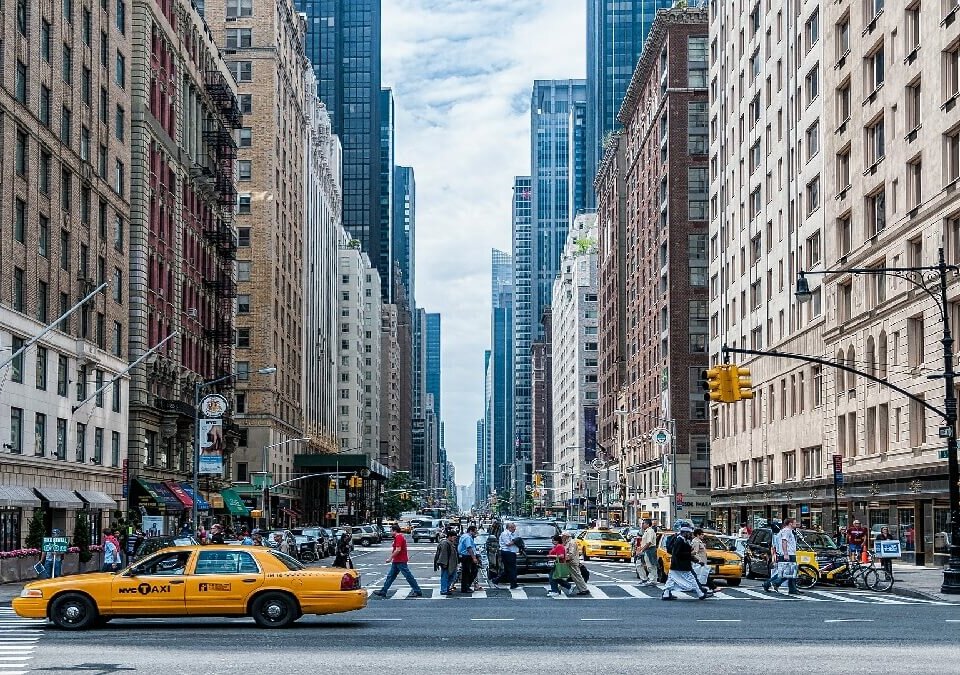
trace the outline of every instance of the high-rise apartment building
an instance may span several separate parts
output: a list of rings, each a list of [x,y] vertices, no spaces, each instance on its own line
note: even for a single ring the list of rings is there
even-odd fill
[[[406,302],[408,307],[415,307],[415,240],[416,194],[415,175],[412,167],[396,166],[394,170],[394,194],[393,239],[392,244],[394,275],[398,274],[407,294]],[[394,302],[398,301],[394,295]]]
[[[596,215],[577,216],[568,235],[561,264],[561,271],[554,284],[552,313],[552,430],[552,457],[554,473],[548,483],[555,489],[546,501],[555,505],[565,505],[572,509],[576,499],[589,497],[585,490],[589,481],[582,480],[596,454],[596,426],[598,395],[598,269]]]
[[[236,163],[236,133],[242,118],[234,79],[203,19],[190,3],[159,4],[137,0],[132,5],[132,34],[152,36],[150,40],[134,41],[132,52],[130,154],[131,215],[128,289],[130,297],[129,340],[131,361],[138,359],[172,333],[178,335],[154,358],[131,371],[129,467],[130,507],[167,515],[167,527],[176,527],[180,516],[170,503],[157,499],[167,479],[190,477],[194,459],[194,384],[230,375],[234,370],[235,263],[238,249],[234,224]],[[201,488],[213,492],[231,479],[232,453],[227,452],[221,474],[204,474]],[[232,450],[237,438],[234,424],[227,424],[225,430],[226,450]]]
[[[391,88],[382,88],[380,94],[379,102],[380,108],[380,137],[379,212],[380,261],[377,266],[381,274],[383,298],[385,302],[391,301],[393,286],[392,280],[395,257],[392,248],[394,242],[393,227],[394,217],[396,213],[394,201],[395,197],[394,184],[395,162],[395,110],[393,92]]]
[[[400,470],[401,416],[401,353],[399,339],[399,315],[398,306],[394,304],[385,304],[382,308],[381,342],[380,355],[381,360],[380,383],[381,392],[380,401],[380,419],[379,462],[392,470]]]
[[[127,367],[128,281],[130,172],[129,156],[132,26],[127,6],[91,9],[79,3],[32,3],[24,1],[7,4],[0,29],[5,57],[0,102],[4,111],[2,179],[0,249],[0,426],[3,430],[0,466],[0,489],[5,494],[0,525],[0,549],[20,549],[33,508],[44,508],[48,525],[72,531],[75,512],[89,507],[95,514],[92,524],[98,529],[122,499],[121,469],[128,447],[126,380],[120,379],[95,395]],[[108,286],[31,347],[21,351],[27,343],[105,281]]]
[[[485,504],[489,494],[489,489],[487,485],[487,477],[490,473],[488,468],[490,464],[486,450],[487,446],[486,437],[486,423],[484,418],[476,421],[476,451],[474,472],[473,497],[474,501],[478,506]],[[488,359],[489,350],[486,353]]]
[[[675,0],[587,0],[586,67],[587,78],[586,141],[585,165],[588,177],[587,207],[591,209],[596,202],[591,185],[604,152],[603,143],[610,133],[620,128],[617,116],[633,73],[642,51],[657,9],[670,8]]]
[[[509,320],[513,334],[508,344],[513,351],[509,364],[513,395],[512,419],[510,425],[511,436],[507,439],[506,454],[502,461],[512,462],[515,455],[514,448],[520,449],[525,435],[528,448],[532,409],[530,384],[532,373],[530,359],[532,343],[536,336],[534,321],[535,274],[533,256],[532,179],[527,177],[515,177],[512,197],[513,286],[509,316],[503,311],[501,321]],[[503,462],[496,461],[494,485],[499,492],[505,485]],[[494,321],[498,317],[494,310]]]
[[[831,173],[825,173],[824,139],[833,137],[838,125],[831,126],[826,97],[841,99],[823,83],[834,64],[824,48],[825,5],[812,1],[773,6],[763,1],[743,7],[711,2],[710,29],[711,146],[710,231],[710,362],[720,363],[722,345],[821,356],[824,347],[826,298],[819,294],[809,306],[800,305],[794,295],[796,274],[823,259],[826,201],[834,202]],[[796,360],[731,355],[731,360],[751,369],[755,399],[710,408],[713,517],[720,527],[792,515],[802,519],[803,525],[833,527],[822,506],[825,471],[822,370]],[[782,500],[780,489],[797,484],[795,496]]]
[[[624,144],[622,183],[606,175],[597,182],[622,188],[625,192],[598,195],[599,236],[603,260],[613,251],[622,251],[625,265],[624,290],[602,289],[602,297],[622,298],[621,310],[626,317],[625,344],[614,351],[624,354],[623,380],[618,390],[600,389],[617,423],[603,425],[613,435],[600,438],[604,461],[617,463],[619,488],[601,499],[605,505],[622,510],[631,522],[647,512],[665,524],[677,517],[675,494],[685,495],[684,517],[700,523],[709,517],[709,451],[707,410],[699,377],[707,362],[708,326],[707,242],[708,238],[708,166],[707,11],[681,8],[659,11],[627,91],[619,118],[625,129],[622,136],[615,136],[601,169],[605,175],[618,170],[613,146]],[[608,218],[610,202],[623,201],[631,217],[622,226]],[[662,447],[649,441],[656,428],[669,428],[673,443]],[[604,273],[600,279],[601,286],[618,280]],[[611,329],[601,339],[617,337]]]
[[[531,350],[531,448],[530,461],[534,472],[552,469],[554,453],[553,440],[553,336],[552,307],[546,307],[541,314],[541,326],[542,336],[533,343]],[[534,494],[534,506],[545,506],[544,494]]]
[[[358,240],[377,268],[385,284],[389,278],[389,270],[383,268],[382,246],[380,193],[381,151],[380,132],[381,62],[381,0],[298,0],[297,8],[304,13],[309,30],[306,36],[305,53],[317,75],[320,99],[325,103],[332,120],[334,133],[340,138],[343,146],[343,224],[350,236]]]
[[[205,3],[205,16],[216,41],[231,51],[226,64],[237,83],[244,124],[237,132],[238,189],[235,221],[238,233],[236,316],[238,346],[236,356],[236,411],[241,431],[236,461],[261,471],[265,447],[303,436],[304,318],[305,179],[307,172],[308,123],[306,97],[316,94],[305,90],[303,40],[307,24],[289,0],[275,6],[227,2]],[[266,452],[266,468],[275,484],[291,477],[296,444],[287,442]],[[274,515],[299,500],[299,489],[284,486],[275,492]],[[260,375],[255,371],[264,367],[276,367],[273,375]]]
[[[310,438],[313,451],[331,452],[339,447],[337,436],[337,363],[339,335],[339,319],[338,236],[342,231],[340,219],[340,141],[333,134],[327,110],[317,96],[313,71],[306,70],[304,91],[307,126],[307,137],[305,214],[303,338],[304,370],[301,398],[303,406],[305,436]]]

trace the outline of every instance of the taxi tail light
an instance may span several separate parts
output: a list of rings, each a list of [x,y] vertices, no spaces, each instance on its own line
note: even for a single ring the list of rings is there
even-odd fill
[[[356,590],[360,588],[360,579],[358,574],[345,573],[341,579],[340,590],[347,591],[352,590]]]

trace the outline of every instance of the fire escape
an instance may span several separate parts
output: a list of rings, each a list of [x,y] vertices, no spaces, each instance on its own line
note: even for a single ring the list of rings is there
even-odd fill
[[[206,330],[206,337],[211,341],[214,351],[214,367],[219,374],[233,372],[234,325],[232,320],[234,299],[238,293],[233,274],[233,266],[236,256],[237,244],[233,228],[233,217],[237,194],[234,181],[237,148],[233,131],[242,126],[242,117],[237,99],[223,74],[218,70],[207,70],[205,77],[205,87],[215,109],[215,114],[208,116],[203,126],[203,136],[212,160],[212,183],[217,205],[215,216],[204,231],[204,237],[217,251],[216,264],[204,284],[214,298],[214,309],[218,320],[215,325]]]

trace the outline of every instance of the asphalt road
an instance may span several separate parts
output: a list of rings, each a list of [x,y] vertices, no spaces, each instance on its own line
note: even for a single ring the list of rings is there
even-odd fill
[[[657,589],[633,596],[623,589],[636,581],[628,564],[590,562],[593,583],[603,598],[547,599],[542,578],[523,583],[522,594],[491,590],[479,597],[438,598],[432,565],[432,545],[412,546],[412,567],[427,595],[424,599],[404,598],[406,586],[401,577],[387,599],[371,598],[366,610],[327,617],[304,617],[290,630],[262,631],[248,619],[117,620],[102,629],[81,633],[64,632],[0,614],[0,673],[176,673],[212,675],[222,673],[551,673],[572,669],[579,673],[764,673],[809,673],[812,669],[848,673],[960,673],[960,606],[832,589],[798,599],[763,594],[754,581],[703,602],[687,599],[667,604],[656,599]],[[370,551],[357,551],[354,559],[371,591],[385,572],[386,543]]]

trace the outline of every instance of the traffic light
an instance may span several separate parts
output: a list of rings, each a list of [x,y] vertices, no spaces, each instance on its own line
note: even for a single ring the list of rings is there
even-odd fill
[[[357,476],[353,476],[349,478],[348,484],[349,488],[358,489],[362,487],[362,478]]]
[[[337,480],[335,479],[330,479],[329,484],[329,488],[332,490],[336,490],[338,487]]]
[[[701,372],[702,386],[704,390],[704,400],[710,402],[728,402],[732,394],[729,390],[729,386],[727,380],[727,367],[726,364],[716,365],[706,370]]]
[[[754,394],[752,390],[752,382],[750,370],[746,367],[731,366],[734,396],[734,400],[745,400],[754,398]]]
[[[542,485],[543,480],[542,479],[542,475],[539,473],[535,473],[534,476],[534,485],[538,487]]]

